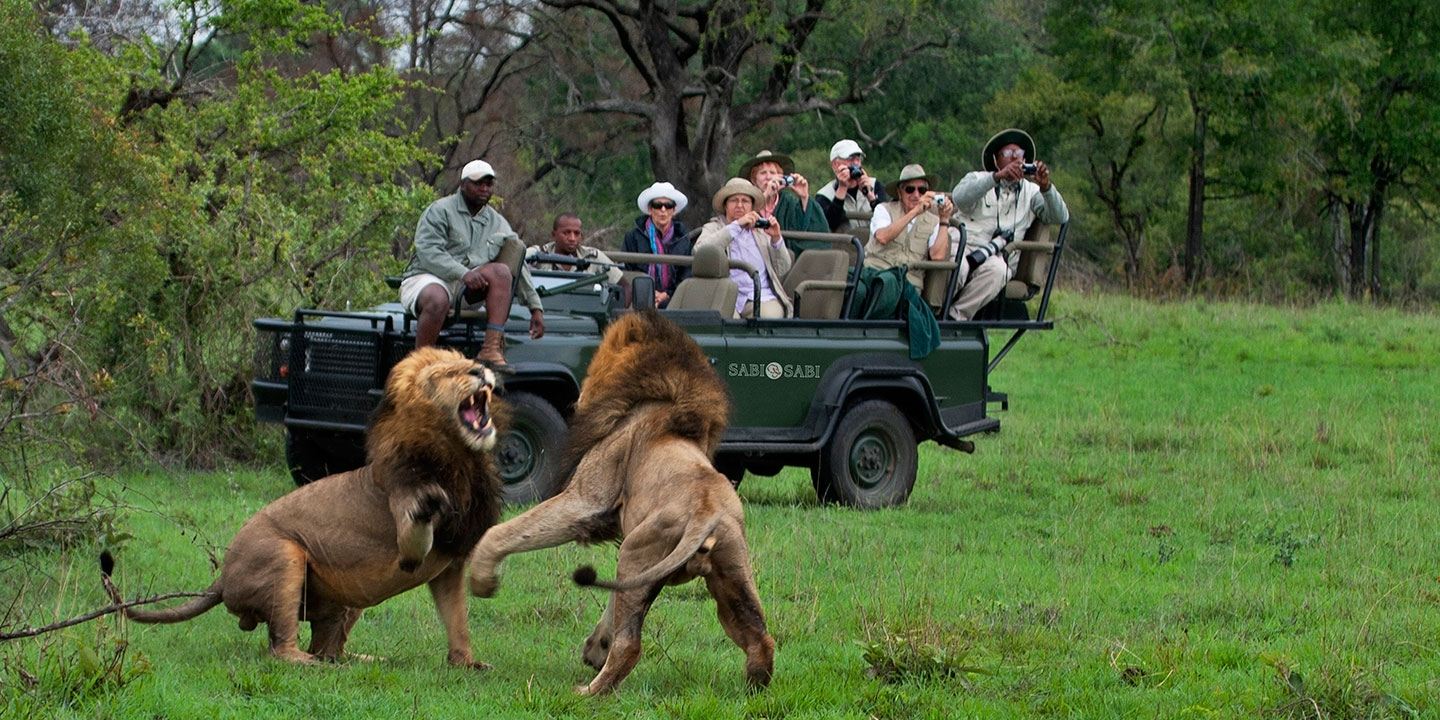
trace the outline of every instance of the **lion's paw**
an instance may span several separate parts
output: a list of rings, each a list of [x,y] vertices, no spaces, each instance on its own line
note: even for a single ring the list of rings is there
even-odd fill
[[[477,597],[485,598],[489,598],[494,596],[498,589],[498,577],[493,576],[472,576],[469,580],[469,587],[472,594]]]

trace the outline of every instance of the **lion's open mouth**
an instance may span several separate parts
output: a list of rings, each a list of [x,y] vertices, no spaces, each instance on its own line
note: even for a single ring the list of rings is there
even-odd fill
[[[461,403],[458,412],[460,422],[462,426],[477,437],[483,437],[494,431],[493,424],[489,409],[489,404],[492,390],[487,386],[480,389]]]

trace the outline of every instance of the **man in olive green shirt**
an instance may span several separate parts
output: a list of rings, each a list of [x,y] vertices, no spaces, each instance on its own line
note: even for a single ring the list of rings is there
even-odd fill
[[[504,369],[504,325],[511,303],[512,272],[507,265],[494,261],[506,239],[518,237],[504,217],[488,204],[496,184],[492,166],[478,159],[463,166],[458,193],[433,202],[419,219],[414,238],[414,250],[400,286],[400,303],[417,318],[416,348],[434,345],[453,304],[456,293],[463,293],[463,305],[471,308],[484,304],[487,314],[486,335],[477,359]],[[543,307],[527,270],[522,263],[518,289],[531,314],[529,332],[533,339],[544,335]]]

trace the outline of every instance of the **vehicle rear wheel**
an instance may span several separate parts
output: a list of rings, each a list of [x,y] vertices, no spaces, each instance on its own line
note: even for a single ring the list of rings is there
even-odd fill
[[[510,431],[501,437],[494,451],[503,486],[501,496],[505,504],[526,504],[546,499],[559,492],[564,479],[556,477],[560,460],[559,455],[564,443],[567,426],[563,417],[548,401],[532,393],[514,392],[502,397],[512,407]]]
[[[727,477],[734,488],[738,489],[746,474],[746,469],[743,463],[739,459],[723,458],[717,458],[714,462],[714,468],[719,472]]]
[[[835,432],[823,450],[819,469],[814,475],[817,493],[822,501],[835,501],[861,509],[873,509],[901,505],[907,500],[915,482],[918,460],[914,431],[905,416],[891,403],[881,400],[866,400],[847,408],[838,423]]]
[[[285,436],[285,454],[287,466],[296,485],[301,486],[324,477],[358,468],[364,465],[365,459],[364,438],[363,434],[287,428]]]

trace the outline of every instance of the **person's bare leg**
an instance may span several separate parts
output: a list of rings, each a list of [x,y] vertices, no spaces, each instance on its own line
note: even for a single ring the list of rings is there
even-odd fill
[[[450,299],[447,291],[441,285],[431,284],[422,289],[415,303],[415,310],[417,317],[416,342],[415,347],[420,348],[435,345],[446,318],[450,311]]]

